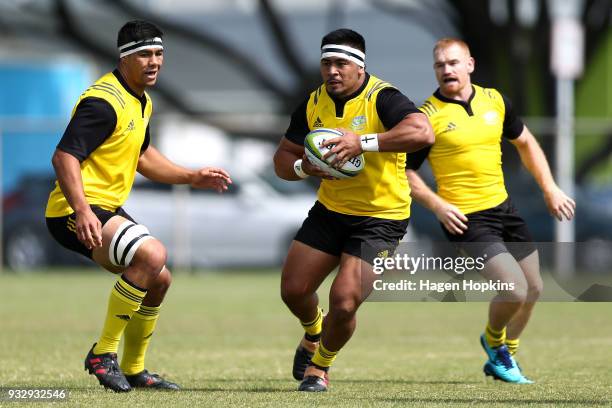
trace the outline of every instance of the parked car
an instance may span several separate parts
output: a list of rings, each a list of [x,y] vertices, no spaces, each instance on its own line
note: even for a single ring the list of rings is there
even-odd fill
[[[143,178],[137,180],[124,208],[139,222],[147,226],[153,235],[168,247],[169,263],[177,261],[199,267],[250,267],[277,266],[281,264],[289,244],[316,198],[314,189],[305,183],[294,183],[277,180],[274,187],[258,174],[243,174],[231,172],[234,183],[227,192],[222,195],[210,190],[197,190],[182,186],[174,186],[154,183]],[[52,239],[45,226],[44,211],[48,195],[53,187],[53,177],[45,175],[25,176],[19,184],[20,188],[6,195],[3,201],[3,239],[5,262],[10,269],[24,270],[51,265],[93,265],[90,261],[63,248]],[[176,259],[182,255],[188,259]]]
[[[542,193],[533,178],[524,171],[518,174],[506,175],[505,184],[510,196],[520,215],[526,221],[535,242],[554,242],[554,224],[555,220],[548,212]],[[612,190],[596,190],[582,186],[576,186],[574,197],[577,204],[575,219],[575,242],[587,242],[597,240],[612,241],[612,207],[610,207],[610,199],[612,195]],[[411,212],[411,224],[418,235],[438,241],[446,239],[435,216],[421,205],[413,201]],[[432,174],[425,172],[423,176],[428,185],[435,185]]]
[[[584,269],[594,271],[607,270],[612,263],[612,208],[609,203],[612,196],[612,189],[598,190],[582,186],[575,186],[574,198],[577,204],[575,216],[575,242],[578,242],[576,257],[578,266]],[[542,193],[533,179],[527,174],[523,172],[506,178],[506,186],[512,200],[520,215],[526,222],[535,242],[544,243],[554,242],[555,236],[555,220],[548,212]],[[444,242],[446,239],[435,216],[418,203],[413,203],[411,210],[411,226],[415,233],[411,238],[418,241],[423,239],[435,242]],[[552,251],[546,254],[540,254],[540,260],[542,264],[552,264]],[[433,185],[432,179],[428,178],[428,184]]]
[[[18,188],[5,194],[3,200],[2,244],[5,264],[12,270],[28,270],[49,265],[94,265],[91,261],[64,248],[52,239],[45,224],[44,214],[47,201],[50,192],[54,187],[54,178],[50,175],[27,175],[19,179]]]
[[[242,174],[231,170],[233,183],[223,195],[211,190],[192,189],[185,186],[174,186],[155,183],[144,179],[137,181],[124,207],[137,221],[147,226],[153,235],[167,245],[170,262],[179,261],[178,256],[186,256],[192,265],[200,267],[232,267],[277,266],[282,263],[290,243],[316,198],[314,190],[298,183],[279,181],[276,188],[256,174]],[[284,183],[295,184],[290,187]]]

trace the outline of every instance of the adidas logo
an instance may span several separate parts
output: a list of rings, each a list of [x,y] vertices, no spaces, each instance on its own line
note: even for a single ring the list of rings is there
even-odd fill
[[[318,116],[313,126],[315,128],[320,128],[324,127],[324,125]]]
[[[449,122],[446,129],[445,129],[443,133],[446,132],[452,131],[456,129],[456,125],[452,122]]]
[[[378,252],[377,255],[378,258],[387,258],[389,255],[389,250],[383,250],[385,251]]]
[[[129,315],[116,315],[116,317],[122,320],[128,321],[132,319],[131,318]]]
[[[131,120],[127,127],[127,131],[133,131],[135,128],[133,120]]]

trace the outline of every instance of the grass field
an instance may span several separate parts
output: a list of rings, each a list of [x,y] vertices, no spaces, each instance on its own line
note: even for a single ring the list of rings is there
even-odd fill
[[[554,407],[603,406],[612,405],[612,329],[610,304],[541,303],[523,339],[519,359],[525,373],[537,381],[534,385],[518,386],[486,381],[481,371],[485,359],[477,340],[485,322],[486,303],[366,303],[360,311],[357,333],[341,353],[332,371],[330,392],[316,395],[295,392],[297,384],[291,379],[290,366],[294,348],[301,334],[301,329],[282,303],[278,294],[279,278],[276,272],[176,274],[150,350],[147,367],[181,384],[185,390],[178,393],[146,392],[139,391],[119,395],[103,390],[94,378],[83,371],[83,358],[98,334],[114,276],[95,270],[85,272],[61,271],[20,275],[0,274],[0,387],[63,388],[70,390],[70,400],[61,406],[127,406],[132,407],[173,406],[420,406],[547,406]],[[0,405],[15,406],[0,398]],[[326,299],[326,290],[319,293]]]

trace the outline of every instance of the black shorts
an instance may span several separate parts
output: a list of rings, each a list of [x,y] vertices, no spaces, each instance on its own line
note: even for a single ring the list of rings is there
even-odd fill
[[[91,259],[92,259],[92,250],[89,249],[78,240],[74,227],[75,217],[75,212],[70,215],[61,217],[47,217],[46,222],[48,230],[56,241],[68,249],[79,253]],[[106,210],[94,205],[90,205],[91,209],[104,226],[109,219],[116,215],[121,216],[135,223],[135,220],[120,207],[114,212]]]
[[[497,207],[471,213],[466,215],[468,219],[467,225],[468,229],[461,235],[450,234],[441,223],[442,229],[449,240],[455,243],[460,251],[474,258],[486,255],[485,259],[490,259],[495,255],[508,252],[519,262],[537,249],[525,222],[519,215],[509,197]]]
[[[405,233],[410,219],[398,220],[393,220],[364,216],[347,215],[328,210],[324,205],[317,201],[311,209],[294,239],[314,248],[335,256],[340,256],[343,252],[357,257],[371,264],[376,257],[387,257],[392,255]]]

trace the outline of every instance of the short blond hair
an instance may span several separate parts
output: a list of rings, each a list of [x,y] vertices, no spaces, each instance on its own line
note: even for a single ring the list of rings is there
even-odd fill
[[[462,40],[457,38],[447,37],[448,38],[443,38],[437,41],[433,49],[433,55],[440,49],[444,49],[449,47],[453,45],[457,45],[466,51],[469,56],[471,56],[469,47],[466,42]]]

